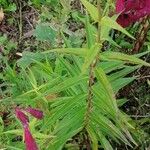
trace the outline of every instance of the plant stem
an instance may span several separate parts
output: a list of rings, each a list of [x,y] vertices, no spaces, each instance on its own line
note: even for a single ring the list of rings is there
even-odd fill
[[[87,109],[85,117],[85,129],[89,123],[89,117],[92,110],[92,106],[93,108],[92,103],[93,95],[92,88],[94,84],[94,72],[98,59],[98,54],[95,59],[95,61],[94,59],[90,66],[89,77],[88,90],[87,105]],[[100,44],[100,22],[99,24],[101,17],[101,11],[100,0],[97,0],[97,7],[99,12],[98,17],[99,15],[98,30],[97,39],[97,43]],[[88,133],[86,131],[86,146],[87,150],[90,150],[90,141]]]
[[[98,22],[99,20],[98,25],[98,32],[97,39],[97,43],[100,43],[100,32],[101,30],[100,23],[102,11],[101,13],[101,7],[100,0],[97,0],[97,4],[98,12]]]
[[[149,22],[148,21],[150,17],[150,16],[146,16],[143,20],[141,24],[142,25],[142,29],[141,29],[139,34],[137,35],[137,39],[135,43],[134,47],[132,51],[132,53],[138,53],[139,52],[141,47],[143,46],[148,32],[150,28]]]
[[[92,87],[94,83],[94,72],[98,59],[98,55],[93,62],[92,62],[90,66],[89,77],[88,91],[87,104],[87,109],[85,121],[85,127],[86,127],[89,121],[89,115],[92,109],[92,100],[93,98]],[[97,7],[99,12],[98,17],[99,15],[99,22],[101,18],[101,11],[100,0],[97,0]],[[98,30],[97,39],[97,43],[100,43],[100,24],[98,21]]]

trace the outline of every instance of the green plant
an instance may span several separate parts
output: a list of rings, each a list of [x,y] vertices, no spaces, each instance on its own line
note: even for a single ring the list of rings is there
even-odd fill
[[[4,11],[8,12],[12,12],[16,11],[16,4],[14,3],[12,3],[7,0],[0,0],[0,8],[1,6],[4,10]]]
[[[0,49],[0,67],[2,71],[4,67],[3,65],[7,63],[10,59],[11,55],[11,53],[13,53],[16,48],[17,44],[11,40],[8,39],[6,35],[0,35],[0,46],[1,44]]]
[[[127,115],[118,108],[127,101],[123,99],[117,99],[117,95],[118,91],[133,81],[135,78],[128,75],[142,66],[150,67],[150,64],[138,58],[149,52],[146,52],[133,56],[113,51],[102,51],[103,44],[106,40],[114,44],[113,40],[109,37],[109,33],[112,28],[120,31],[125,34],[130,38],[134,38],[129,33],[115,22],[116,16],[108,17],[107,13],[112,5],[108,0],[106,7],[103,11],[98,0],[98,8],[97,8],[86,0],[81,0],[94,21],[94,22],[98,24],[98,29],[94,25],[87,14],[85,19],[86,39],[82,47],[77,48],[72,46],[67,38],[62,31],[62,37],[66,47],[53,49],[38,53],[24,52],[21,59],[17,61],[17,67],[19,67],[19,73],[16,69],[16,65],[10,67],[8,63],[4,73],[3,80],[8,84],[7,88],[9,93],[1,102],[6,106],[10,105],[12,106],[19,105],[23,107],[29,106],[38,107],[44,112],[45,116],[43,121],[38,121],[32,118],[30,124],[30,128],[39,145],[40,149],[57,150],[64,149],[91,149],[95,150],[102,148],[109,150],[113,149],[112,142],[123,143],[129,146],[137,145],[139,142],[137,138],[133,139],[132,135],[136,137],[137,130],[134,126],[134,121]],[[4,129],[2,128],[1,134],[4,135],[2,140],[4,148],[15,149],[21,149],[23,145],[22,139],[15,142],[11,142],[16,136],[19,137],[22,135],[22,131],[18,122],[16,122],[14,115],[13,117],[15,124],[12,123]]]

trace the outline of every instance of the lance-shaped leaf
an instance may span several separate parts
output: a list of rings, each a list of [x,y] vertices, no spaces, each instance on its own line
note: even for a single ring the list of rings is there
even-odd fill
[[[92,126],[88,126],[87,129],[87,131],[91,140],[92,144],[92,149],[94,150],[98,150],[98,142],[97,137],[94,131],[91,127]]]
[[[134,56],[129,55],[118,52],[105,52],[101,54],[101,58],[104,60],[113,61],[125,61],[126,63],[137,64],[150,67],[150,64],[138,58],[137,58]]]
[[[106,16],[102,18],[101,21],[101,26],[105,26],[106,27],[107,26],[109,28],[115,29],[119,31],[120,31],[128,36],[133,39],[135,38],[131,35],[122,27],[116,22],[114,18],[111,18]]]
[[[102,71],[104,70],[100,68],[96,70],[96,76],[98,80],[105,90],[105,91],[109,98],[109,100],[112,105],[113,110],[114,110],[116,113],[118,109],[116,101],[114,91],[113,93],[113,89],[104,71]]]
[[[102,145],[105,150],[113,150],[113,149],[110,143],[103,134],[99,131],[98,134]]]
[[[98,9],[96,7],[86,0],[81,0],[82,3],[85,7],[91,16],[94,20],[96,22],[98,22]]]
[[[96,56],[97,56],[100,50],[100,45],[99,44],[95,44],[92,48],[88,49],[87,54],[85,58],[84,65],[83,63],[82,70],[83,75],[87,70],[92,62],[95,60],[96,60]]]
[[[59,48],[57,49],[53,49],[42,52],[44,54],[57,52],[58,53],[71,54],[82,56],[84,56],[86,53],[85,54],[86,50],[85,48]]]

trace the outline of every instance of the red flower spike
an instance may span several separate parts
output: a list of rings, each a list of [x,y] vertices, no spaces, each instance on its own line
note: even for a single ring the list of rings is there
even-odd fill
[[[141,0],[143,1],[139,0],[117,0],[116,3],[116,13],[121,13],[117,20],[118,23],[123,27],[127,27],[131,24],[137,21],[141,18],[147,16],[145,15],[150,15],[150,0]]]
[[[43,117],[43,112],[39,110],[29,107],[30,108],[25,109],[25,111],[26,111],[36,118],[38,119],[42,119]]]
[[[30,132],[29,128],[28,127],[24,127],[24,136],[26,148],[26,150],[38,150],[38,149],[37,145],[31,133]]]
[[[15,109],[15,113],[17,117],[21,122],[23,125],[24,126],[28,126],[29,120],[28,116],[23,112],[22,113],[21,109],[17,108]]]

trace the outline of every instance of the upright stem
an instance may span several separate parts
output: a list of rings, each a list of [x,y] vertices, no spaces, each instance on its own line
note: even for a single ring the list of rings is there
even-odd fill
[[[91,113],[92,109],[93,105],[92,107],[92,102],[93,96],[92,87],[94,84],[94,71],[97,63],[98,57],[97,55],[94,61],[93,59],[93,61],[90,66],[89,77],[88,90],[87,105],[87,109],[85,117],[85,128],[83,129],[87,129],[86,128],[89,123],[89,119],[90,121],[89,117]],[[99,15],[98,30],[97,39],[97,43],[100,44],[100,25],[101,15],[101,11],[100,0],[97,0],[97,7],[99,12],[98,17]],[[86,146],[87,150],[88,150],[92,149],[90,147],[90,139],[88,134],[87,132],[85,133],[87,138],[85,139],[87,139],[86,142]]]
[[[98,57],[98,55],[93,62],[92,62],[90,66],[89,77],[88,90],[87,105],[87,109],[85,121],[85,128],[88,124],[89,120],[89,114],[91,113],[92,107],[92,100],[93,98],[92,87],[94,83],[94,71],[97,63]],[[98,12],[99,12],[98,14],[99,18],[98,27],[97,42],[98,43],[100,44],[100,23],[99,23],[101,19],[101,9],[100,0],[97,0],[97,4]]]
[[[142,27],[138,35],[137,34],[137,39],[135,43],[133,50],[132,48],[132,53],[138,53],[139,52],[141,47],[143,46],[148,32],[150,28],[149,22],[148,22],[150,18],[150,16],[146,16],[143,20],[141,24]]]
[[[95,59],[93,61],[90,66],[89,76],[88,89],[87,104],[87,108],[85,116],[85,123],[84,128],[85,132],[84,133],[84,137],[86,134],[86,141],[85,139],[86,145],[87,150],[90,150],[91,148],[90,143],[90,139],[86,129],[89,123],[90,119],[89,118],[92,110],[93,104],[92,106],[93,95],[92,88],[94,84],[94,72],[98,59],[98,54]],[[98,12],[99,12],[98,14],[99,18],[98,25],[97,43],[100,44],[101,44],[100,41],[101,43],[100,38],[100,25],[101,15],[101,11],[100,0],[97,0],[97,4]]]
[[[99,20],[98,25],[98,32],[97,39],[97,43],[100,43],[100,33],[101,31],[100,22],[102,15],[101,17],[102,14],[101,9],[100,0],[97,0],[97,4],[98,12],[98,22]]]

